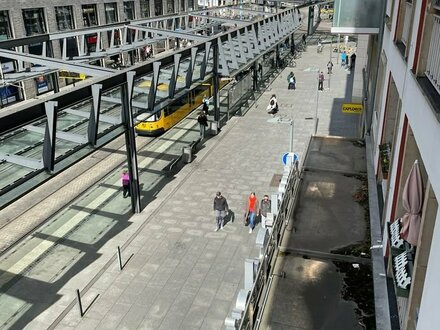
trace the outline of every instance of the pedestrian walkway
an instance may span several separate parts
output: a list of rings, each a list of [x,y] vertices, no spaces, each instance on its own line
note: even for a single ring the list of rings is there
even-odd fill
[[[85,268],[72,273],[72,278],[52,293],[51,299],[43,301],[27,301],[14,317],[20,320],[16,323],[31,329],[55,328],[66,329],[220,329],[235,304],[237,293],[243,287],[244,259],[258,255],[255,245],[256,232],[249,234],[243,223],[246,199],[251,191],[255,191],[258,198],[277,191],[277,176],[283,173],[282,155],[290,149],[290,120],[294,120],[293,149],[302,158],[318,118],[317,135],[332,135],[357,136],[357,116],[342,114],[340,105],[349,96],[350,76],[348,72],[335,66],[329,85],[327,74],[323,92],[318,92],[318,71],[325,68],[329,57],[317,53],[312,45],[297,62],[297,67],[285,69],[245,116],[232,118],[216,137],[206,141],[193,162],[183,167],[173,180],[155,193],[154,199],[142,212],[131,217],[124,229],[103,245],[95,255],[89,255],[81,250],[81,236],[74,242],[66,240],[64,244],[78,248],[77,253],[86,259],[95,260]],[[228,201],[231,212],[224,229],[216,233],[212,205],[216,191],[221,191]],[[273,118],[265,112],[272,93],[277,94],[280,109],[279,116]],[[4,296],[10,294],[15,298],[6,302],[10,304],[25,297],[22,287],[2,291]],[[81,290],[83,308],[87,311],[81,319],[75,303],[76,289]],[[287,90],[287,74],[294,70],[297,81],[297,90]],[[30,280],[40,285],[41,290],[51,291],[51,283],[41,283],[37,272]],[[106,211],[94,210],[106,221],[114,221],[111,207]],[[121,245],[123,269],[121,272],[114,254]],[[60,259],[68,257],[74,260],[78,256],[60,255]],[[70,272],[62,268],[57,276]],[[147,167],[140,170],[148,171]]]

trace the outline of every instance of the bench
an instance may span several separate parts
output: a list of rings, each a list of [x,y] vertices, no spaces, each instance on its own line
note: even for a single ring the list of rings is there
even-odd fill
[[[169,172],[171,172],[176,166],[179,162],[184,156],[185,154],[184,150],[186,149],[184,148],[190,148],[191,150],[191,154],[187,160],[186,162],[189,163],[192,161],[192,156],[197,150],[197,146],[201,141],[200,137],[199,139],[193,141],[186,147],[184,147],[183,146],[181,155],[174,159],[167,165],[166,170]]]

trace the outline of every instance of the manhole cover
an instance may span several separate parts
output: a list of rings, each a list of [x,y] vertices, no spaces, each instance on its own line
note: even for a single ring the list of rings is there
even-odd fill
[[[281,181],[282,177],[282,175],[278,174],[274,174],[270,183],[270,186],[273,187],[278,187]]]

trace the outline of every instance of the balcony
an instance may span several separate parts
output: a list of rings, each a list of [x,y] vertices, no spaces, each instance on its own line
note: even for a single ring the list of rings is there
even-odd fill
[[[428,56],[426,70],[425,74],[438,93],[440,93],[440,16],[434,16],[434,21],[432,33],[430,43]]]
[[[424,48],[424,54],[427,54],[426,62],[426,66],[419,71],[419,75],[417,76],[417,80],[426,97],[430,103],[439,123],[440,121],[440,15],[432,15],[433,21],[432,30],[430,36],[428,35],[425,41],[426,45]],[[440,0],[436,0],[436,4],[440,3]]]

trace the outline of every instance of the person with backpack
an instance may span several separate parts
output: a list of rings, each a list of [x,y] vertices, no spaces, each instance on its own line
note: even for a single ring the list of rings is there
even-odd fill
[[[269,104],[266,110],[267,110],[268,114],[272,114],[274,116],[278,111],[278,105],[277,101],[276,96],[277,95],[273,94],[269,102]]]

